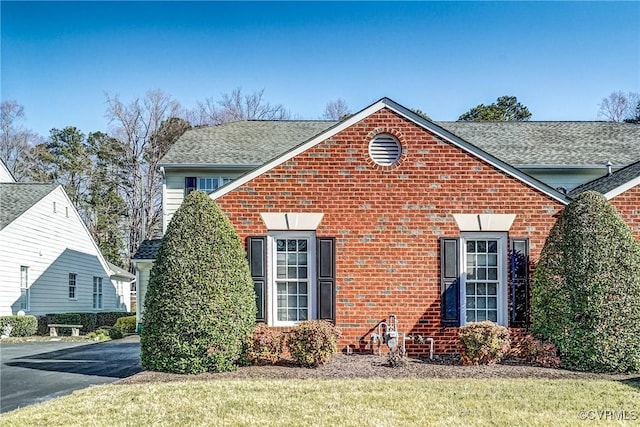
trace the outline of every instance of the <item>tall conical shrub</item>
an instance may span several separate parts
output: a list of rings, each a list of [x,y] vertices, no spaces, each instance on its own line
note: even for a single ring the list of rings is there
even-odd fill
[[[548,340],[557,344],[563,367],[580,370],[616,372],[636,371],[640,369],[640,246],[619,214],[603,195],[595,192],[584,192],[566,207],[549,234],[534,274],[532,302],[533,333]]]
[[[145,307],[141,337],[141,354],[143,367],[152,370],[181,373],[198,373],[208,371],[224,371],[233,370],[254,328],[256,311],[254,290],[243,245],[229,220],[204,192],[194,191],[187,196],[169,224],[153,268],[145,299]]]

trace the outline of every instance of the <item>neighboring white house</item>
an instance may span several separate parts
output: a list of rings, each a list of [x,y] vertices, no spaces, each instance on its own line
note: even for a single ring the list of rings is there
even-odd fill
[[[16,182],[13,176],[2,160],[0,160],[0,183],[7,183]]]
[[[6,182],[0,184],[0,315],[11,315],[23,310],[26,314],[41,315],[49,313],[73,312],[130,311],[129,296],[133,276],[118,267],[108,265],[62,186],[55,184],[39,184]]]

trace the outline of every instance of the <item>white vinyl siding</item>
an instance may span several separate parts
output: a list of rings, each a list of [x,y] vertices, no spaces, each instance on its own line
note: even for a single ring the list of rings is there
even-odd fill
[[[109,275],[99,258],[98,252],[86,229],[71,206],[61,187],[59,187],[46,196],[22,215],[0,231],[0,284],[0,315],[11,315],[19,311],[20,297],[20,266],[28,266],[29,296],[29,309],[26,314],[41,315],[50,313],[92,311],[92,277],[96,276],[103,277],[103,309],[113,311],[118,310],[115,286],[110,286]],[[69,300],[69,272],[77,273],[77,282],[76,286],[77,300]],[[53,213],[53,201],[58,206],[57,212]],[[69,218],[65,214],[65,206],[69,206]]]
[[[185,196],[185,177],[196,177],[201,179],[212,178],[234,179],[247,172],[250,168],[246,169],[236,169],[232,170],[226,169],[208,169],[204,170],[200,169],[181,169],[177,170],[169,169],[165,170],[165,179],[163,191],[163,231],[166,231],[166,227],[175,212],[182,203]]]

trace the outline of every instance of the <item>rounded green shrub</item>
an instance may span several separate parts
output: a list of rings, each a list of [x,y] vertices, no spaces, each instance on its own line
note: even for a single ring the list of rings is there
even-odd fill
[[[535,271],[532,295],[532,328],[535,335],[551,341],[557,346],[563,368],[591,371],[618,372],[636,371],[640,369],[640,246],[626,223],[603,195],[595,192],[585,192],[579,196],[564,209],[548,236]]]
[[[462,350],[462,361],[464,365],[488,365],[498,363],[509,352],[511,343],[509,330],[505,327],[489,321],[469,323],[459,328],[458,333],[458,341]]]
[[[187,196],[169,224],[150,277],[145,303],[141,336],[141,356],[143,367],[152,370],[181,373],[199,373],[207,371],[228,371],[234,369],[251,336],[255,323],[256,310],[254,289],[243,245],[229,220],[209,197],[202,192],[194,191]]]
[[[121,317],[117,319],[113,327],[113,328],[118,330],[121,334],[130,333],[135,333],[137,326],[136,320],[136,316],[131,316]]]
[[[12,325],[10,336],[15,337],[23,337],[32,336],[36,334],[38,327],[38,321],[36,317],[31,315],[26,315],[22,316],[0,316],[0,333],[2,333],[7,325]]]
[[[283,337],[281,332],[277,331],[263,323],[260,323],[256,325],[246,351],[246,355],[249,363],[256,365],[260,365],[275,364],[279,360],[283,350]]]
[[[299,324],[292,328],[286,340],[287,349],[294,360],[303,366],[313,368],[328,363],[333,355],[337,352],[337,341],[340,336],[340,331],[331,323],[326,321],[310,320]]]

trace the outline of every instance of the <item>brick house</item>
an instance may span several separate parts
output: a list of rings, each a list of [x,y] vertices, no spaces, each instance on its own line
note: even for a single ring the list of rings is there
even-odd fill
[[[331,319],[343,330],[340,346],[358,350],[371,350],[371,334],[376,332],[378,324],[395,314],[400,331],[408,335],[433,337],[437,353],[455,352],[456,327],[467,323],[488,319],[513,328],[527,327],[531,266],[535,264],[557,214],[569,202],[571,197],[449,131],[455,124],[440,125],[426,120],[386,97],[340,123],[322,122],[300,133],[296,144],[277,154],[239,176],[232,177],[210,193],[246,242],[257,298],[258,320],[284,329],[306,319]],[[195,188],[200,179],[182,174],[177,181],[184,181],[183,194]],[[133,257],[150,268],[154,253]],[[406,343],[410,352],[425,352],[418,344]],[[201,167],[189,160],[184,168]],[[626,141],[639,133],[635,127]],[[166,171],[167,195],[171,190]]]

